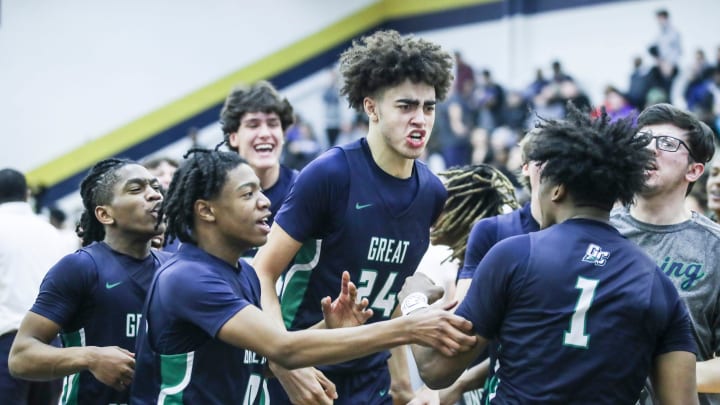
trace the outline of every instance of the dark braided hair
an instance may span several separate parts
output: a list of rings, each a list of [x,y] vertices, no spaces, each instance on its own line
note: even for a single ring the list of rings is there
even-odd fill
[[[448,245],[452,251],[452,255],[444,260],[454,259],[463,264],[467,242],[472,226],[481,219],[500,214],[519,207],[513,185],[504,174],[494,167],[484,164],[454,168],[438,174],[446,179],[445,185],[448,192],[448,198],[441,216],[431,231],[431,240]]]
[[[184,156],[187,160],[183,162],[175,175],[164,200],[162,211],[167,221],[166,238],[170,242],[176,238],[185,243],[196,243],[193,233],[194,229],[194,205],[197,200],[202,199],[208,200],[217,197],[221,191],[227,179],[227,173],[246,161],[236,153],[195,148],[188,151]]]
[[[82,246],[86,246],[96,241],[102,241],[105,237],[105,230],[104,225],[99,222],[95,215],[95,208],[100,205],[106,205],[112,202],[113,196],[113,189],[120,177],[117,173],[119,169],[129,164],[135,164],[135,162],[127,159],[110,158],[101,161],[94,165],[82,181],[80,187],[80,192],[84,208],[76,230],[77,235],[82,239]]]
[[[453,79],[452,70],[453,58],[437,44],[410,35],[402,36],[396,31],[377,31],[369,36],[353,41],[353,45],[340,55],[340,72],[345,80],[340,93],[347,97],[350,107],[362,112],[364,98],[368,96],[377,96],[377,92],[389,87],[398,85],[409,79],[414,83],[423,83],[435,87],[437,101],[445,100]]]
[[[633,201],[633,196],[643,188],[645,181],[645,174],[654,161],[654,154],[647,146],[651,140],[648,135],[636,134],[631,117],[612,122],[605,110],[597,120],[568,103],[568,114],[565,120],[543,120],[538,125],[541,131],[539,135],[532,138],[527,146],[527,156],[529,160],[540,162],[543,166],[540,177],[554,184],[563,184],[577,203],[609,210],[617,200],[626,205]]]

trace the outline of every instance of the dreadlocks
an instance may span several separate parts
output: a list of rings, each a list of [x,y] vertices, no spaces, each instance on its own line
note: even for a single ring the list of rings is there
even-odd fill
[[[446,188],[448,192],[448,198],[441,216],[431,231],[430,239],[451,247],[452,255],[444,260],[453,259],[463,263],[467,242],[472,226],[481,219],[501,214],[510,209],[517,209],[519,205],[516,199],[513,186],[506,176],[497,169],[489,165],[481,164],[452,169],[438,174],[446,179]]]
[[[190,149],[183,158],[188,158],[176,173],[170,186],[163,204],[163,213],[167,220],[167,227],[166,234],[169,242],[177,238],[182,242],[197,243],[193,237],[194,223],[194,203],[199,199],[213,199],[219,194],[226,181],[228,173],[239,165],[246,162],[236,153],[202,149]]]
[[[134,164],[135,162],[125,159],[110,158],[99,162],[92,167],[86,176],[81,182],[80,189],[81,196],[84,208],[79,222],[76,228],[76,233],[82,240],[82,246],[86,246],[96,241],[102,241],[105,236],[105,231],[104,227],[97,219],[95,215],[95,208],[100,205],[105,205],[110,203],[113,198],[113,189],[120,177],[117,173],[119,169],[129,164]]]

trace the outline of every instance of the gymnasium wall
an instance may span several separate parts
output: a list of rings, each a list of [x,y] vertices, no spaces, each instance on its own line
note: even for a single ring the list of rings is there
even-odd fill
[[[624,1],[580,0],[457,0],[435,1],[372,0],[250,1],[216,0],[199,6],[197,2],[160,0],[93,1],[5,0],[0,5],[0,124],[2,165],[27,171],[32,182],[49,187],[48,201],[64,198],[66,207],[77,206],[77,197],[63,198],[72,193],[89,164],[108,155],[120,154],[138,159],[149,154],[181,154],[188,144],[187,129],[198,127],[202,143],[215,144],[222,138],[215,119],[223,96],[235,83],[267,78],[275,83],[320,134],[324,127],[321,95],[329,67],[353,37],[383,26],[418,34],[442,44],[449,50],[459,50],[474,67],[490,69],[498,82],[511,88],[521,88],[531,81],[538,67],[549,73],[550,61],[558,59],[598,104],[605,84],[626,88],[633,56],[647,56],[646,48],[658,31],[654,11],[665,7],[682,36],[685,65],[689,65],[695,48],[703,48],[711,60],[720,45],[720,2],[713,0],[646,0]]]

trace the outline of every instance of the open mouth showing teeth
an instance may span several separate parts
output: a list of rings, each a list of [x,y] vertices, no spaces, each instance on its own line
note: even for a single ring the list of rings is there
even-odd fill
[[[254,150],[258,152],[270,152],[274,149],[273,145],[269,144],[259,144],[254,147]]]

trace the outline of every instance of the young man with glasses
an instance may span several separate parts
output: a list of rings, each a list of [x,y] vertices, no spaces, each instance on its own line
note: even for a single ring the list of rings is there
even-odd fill
[[[703,173],[705,164],[711,160],[715,150],[712,130],[690,114],[669,104],[658,104],[646,108],[638,117],[638,132],[648,134],[653,138],[649,146],[656,153],[653,168],[647,172],[645,188],[635,195],[635,202],[631,205],[616,209],[612,212],[611,221],[624,236],[640,245],[656,262],[663,272],[671,279],[688,308],[694,326],[696,342],[698,347],[697,378],[701,404],[720,404],[720,395],[709,395],[709,393],[720,393],[720,359],[714,359],[720,352],[720,227],[704,216],[685,208],[684,201],[686,196]]]

